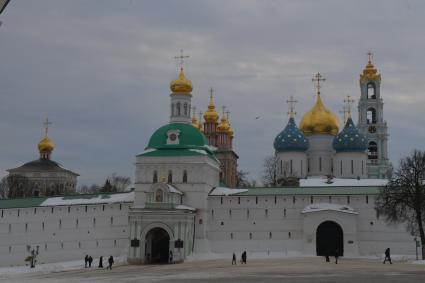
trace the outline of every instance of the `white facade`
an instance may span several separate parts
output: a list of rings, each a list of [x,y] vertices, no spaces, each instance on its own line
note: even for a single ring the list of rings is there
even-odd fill
[[[294,176],[298,178],[307,178],[307,156],[305,152],[290,151],[292,152],[275,152],[278,159],[278,168],[279,178],[286,178],[284,177]]]
[[[334,135],[318,134],[307,136],[310,145],[307,151],[308,165],[308,176],[324,176],[333,175],[332,170],[332,159],[335,151],[332,145]]]
[[[368,178],[367,167],[367,154],[364,152],[339,152],[334,155],[333,162],[333,175],[337,178],[362,178],[360,179]]]

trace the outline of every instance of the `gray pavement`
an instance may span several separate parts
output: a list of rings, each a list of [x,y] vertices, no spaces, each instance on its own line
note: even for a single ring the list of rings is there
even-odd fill
[[[100,270],[96,268],[44,273],[40,272],[23,274],[12,274],[6,277],[2,276],[0,282],[94,282],[174,282],[178,283],[189,282],[242,282],[247,283],[258,282],[335,282],[344,283],[359,282],[363,283],[370,282],[383,282],[387,283],[398,282],[425,282],[425,265],[417,265],[404,262],[396,262],[392,265],[383,263],[377,260],[341,259],[339,264],[324,262],[323,258],[314,257],[310,258],[275,259],[265,260],[249,260],[247,265],[232,266],[230,260],[211,260],[169,265],[146,265],[142,266],[126,265],[117,266],[110,270]]]

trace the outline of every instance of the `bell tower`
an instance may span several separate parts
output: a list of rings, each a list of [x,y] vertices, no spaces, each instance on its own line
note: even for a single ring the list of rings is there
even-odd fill
[[[368,62],[360,76],[359,82],[361,94],[358,105],[358,109],[359,113],[358,118],[358,129],[368,138],[368,155],[367,166],[368,178],[387,178],[391,174],[392,166],[388,158],[388,129],[386,121],[383,118],[383,100],[380,93],[381,76],[375,67],[372,62],[372,53],[368,52]]]

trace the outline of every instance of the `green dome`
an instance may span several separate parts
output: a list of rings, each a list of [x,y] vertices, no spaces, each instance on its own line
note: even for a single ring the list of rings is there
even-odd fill
[[[202,132],[190,124],[178,123],[171,123],[161,127],[154,132],[150,139],[147,148],[148,149],[206,149],[210,151],[208,144],[208,140]]]

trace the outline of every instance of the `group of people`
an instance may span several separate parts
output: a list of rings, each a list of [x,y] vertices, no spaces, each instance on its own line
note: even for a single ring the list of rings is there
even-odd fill
[[[86,255],[84,259],[85,263],[85,268],[89,267],[90,269],[93,261],[93,258],[91,256],[87,255]],[[112,266],[114,262],[113,256],[110,256],[108,259],[108,264],[107,269],[112,269]],[[103,268],[103,256],[100,256],[99,261],[98,268]]]
[[[246,251],[244,251],[241,256],[241,264],[246,264],[247,262],[247,255]],[[237,254],[233,253],[232,260],[232,265],[236,265],[236,255]]]
[[[390,248],[387,248],[385,251],[385,257],[383,263],[384,264],[387,262],[385,261],[389,261],[390,264],[392,264],[390,253]],[[338,263],[339,253],[338,249],[336,249],[334,253],[335,260],[335,264],[337,264]],[[325,258],[326,262],[330,262],[329,251],[327,254],[326,252]]]

